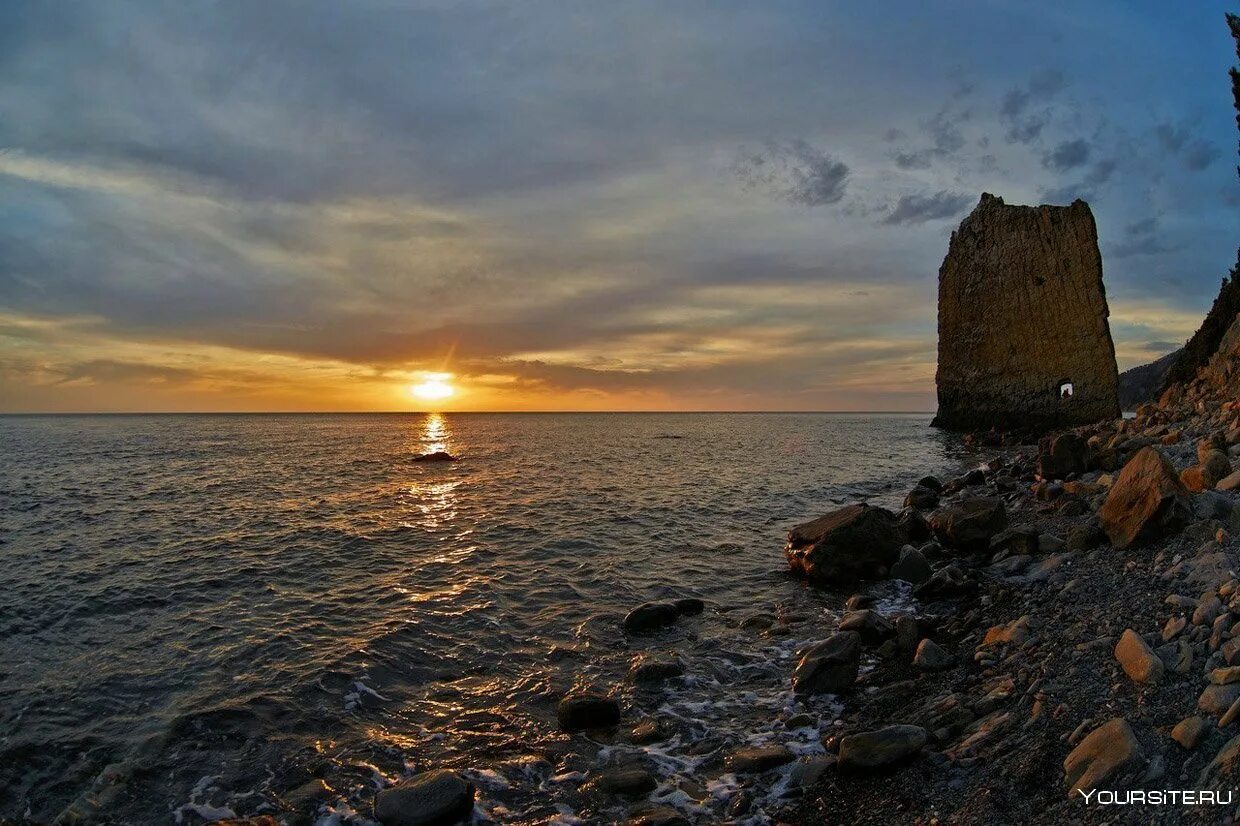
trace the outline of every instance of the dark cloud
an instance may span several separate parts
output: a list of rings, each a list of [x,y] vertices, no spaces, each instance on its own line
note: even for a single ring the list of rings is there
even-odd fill
[[[924,223],[929,221],[953,218],[962,214],[973,201],[972,197],[965,194],[943,191],[927,195],[914,194],[902,196],[893,208],[883,220],[884,225],[903,225]]]
[[[1108,252],[1111,257],[1121,259],[1137,256],[1157,255],[1177,251],[1182,245],[1168,242],[1165,238],[1158,215],[1153,215],[1130,223],[1125,226],[1123,240],[1108,247]]]
[[[1195,136],[1193,125],[1187,122],[1176,124],[1164,122],[1155,126],[1154,133],[1160,147],[1166,152],[1179,158],[1185,167],[1191,171],[1203,171],[1222,155],[1218,147],[1203,139]]]
[[[844,197],[850,171],[848,166],[827,152],[799,139],[784,143],[770,143],[761,151],[744,153],[733,167],[746,189],[762,191],[771,196],[799,205],[813,207],[837,203]]]
[[[1010,144],[1030,144],[1038,141],[1052,116],[1048,108],[1035,108],[1050,101],[1067,87],[1066,77],[1058,70],[1043,70],[1033,75],[1025,84],[1010,89],[1003,97],[1000,107],[1000,118],[1006,125],[1005,139]]]
[[[1042,163],[1044,167],[1053,171],[1061,172],[1076,168],[1086,163],[1090,156],[1090,146],[1083,138],[1062,142],[1052,150],[1043,155]]]

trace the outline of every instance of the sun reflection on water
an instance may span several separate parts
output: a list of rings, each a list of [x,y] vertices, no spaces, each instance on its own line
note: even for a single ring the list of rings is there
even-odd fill
[[[448,451],[450,442],[451,432],[446,419],[442,414],[435,412],[427,414],[422,428],[421,439],[424,452]]]

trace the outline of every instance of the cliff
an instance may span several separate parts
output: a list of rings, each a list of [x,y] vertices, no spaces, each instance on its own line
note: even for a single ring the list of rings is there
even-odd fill
[[[1008,206],[998,197],[983,193],[980,203],[953,234],[939,276],[938,412],[934,425],[957,430],[992,428],[1043,430],[1119,417],[1118,380],[1095,221],[1087,203],[1079,200],[1068,206]]]

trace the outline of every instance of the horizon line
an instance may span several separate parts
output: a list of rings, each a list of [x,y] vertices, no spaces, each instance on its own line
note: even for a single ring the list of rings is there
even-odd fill
[[[301,411],[267,410],[242,411],[0,411],[0,417],[31,416],[134,416],[283,415],[514,415],[648,415],[671,414],[822,414],[835,415],[858,414],[878,414],[933,415],[935,410],[824,410],[818,409],[762,410],[695,409],[691,410],[390,410]]]

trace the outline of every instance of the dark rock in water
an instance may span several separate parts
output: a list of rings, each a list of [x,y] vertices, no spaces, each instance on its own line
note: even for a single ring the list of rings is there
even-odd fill
[[[943,484],[939,479],[933,476],[926,476],[918,481],[917,486],[927,488],[940,494],[943,490]]]
[[[685,672],[684,665],[676,657],[659,657],[648,655],[644,655],[635,659],[630,667],[629,676],[634,683],[643,684],[661,683],[667,680],[682,676]]]
[[[829,693],[839,693],[850,689],[856,680],[859,668],[860,652],[860,636],[854,632],[842,631],[824,641],[814,644],[804,651],[794,671],[792,679],[794,692],[798,694]]]
[[[1006,510],[1001,499],[993,498],[974,498],[944,507],[933,515],[929,523],[936,536],[944,545],[965,551],[986,550],[992,537],[1007,526]]]
[[[871,609],[863,609],[846,614],[838,625],[838,630],[842,632],[852,631],[857,633],[862,643],[866,645],[878,645],[894,634],[894,625],[879,613]]]
[[[459,458],[445,451],[434,451],[414,457],[413,461],[418,462],[451,462],[458,461]]]
[[[815,583],[827,585],[885,576],[898,557],[902,542],[897,520],[893,513],[883,508],[862,504],[855,504],[837,510],[811,522],[796,526],[789,534],[785,553],[793,571],[805,576]]]
[[[725,768],[729,771],[739,773],[760,773],[786,764],[795,760],[795,755],[782,745],[772,745],[742,748],[730,755],[725,761]]]
[[[892,725],[877,730],[845,736],[840,742],[839,765],[842,769],[864,770],[882,768],[910,758],[920,752],[927,742],[928,734],[924,728],[911,725]]]
[[[580,693],[567,696],[561,700],[557,708],[557,717],[560,728],[565,731],[572,732],[593,729],[609,728],[618,724],[621,716],[619,702],[609,697],[591,693]]]
[[[933,572],[924,556],[918,549],[906,545],[902,550],[899,560],[891,567],[890,576],[894,579],[899,579],[915,585],[927,581]]]
[[[607,794],[628,797],[642,797],[657,788],[658,782],[650,772],[638,767],[609,769],[583,786],[586,791],[595,791]]]
[[[649,744],[667,738],[667,733],[656,719],[647,719],[637,724],[631,731],[630,740],[636,744]]]
[[[1063,479],[1072,474],[1080,475],[1088,471],[1090,452],[1087,442],[1077,434],[1070,431],[1042,439],[1040,443],[1040,452],[1038,458],[1038,474],[1044,479]]]
[[[437,826],[455,823],[468,817],[473,808],[475,793],[475,786],[450,770],[441,769],[422,773],[405,780],[393,787],[382,791],[376,796],[374,810],[376,819],[384,826]]]
[[[1129,461],[1113,484],[1098,515],[1103,529],[1115,547],[1123,548],[1156,540],[1183,527],[1192,516],[1187,492],[1169,460],[1156,448],[1144,447]]]
[[[705,603],[702,599],[691,597],[673,600],[673,604],[681,616],[686,616],[697,615],[703,613],[705,607]]]
[[[1094,218],[1086,202],[1078,200],[1068,206],[1008,206],[999,198],[984,193],[978,205],[953,234],[939,276],[937,389],[939,408],[933,424],[955,430],[1015,429],[1039,430],[1118,418],[1117,373]]]
[[[1114,718],[1090,732],[1073,750],[1064,761],[1063,765],[1069,797],[1074,797],[1081,790],[1088,791],[1098,788],[1122,788],[1120,778],[1132,778],[1145,767],[1145,759],[1140,746],[1128,722],[1122,718]]]
[[[689,822],[682,814],[672,807],[664,805],[649,805],[633,810],[627,826],[690,826]]]
[[[926,487],[918,486],[912,489],[906,497],[904,501],[904,506],[924,510],[929,510],[938,506],[939,500],[939,492]]]
[[[679,617],[681,613],[673,603],[649,602],[636,607],[629,612],[624,619],[623,624],[625,631],[632,633],[640,633],[650,631],[673,624]]]

